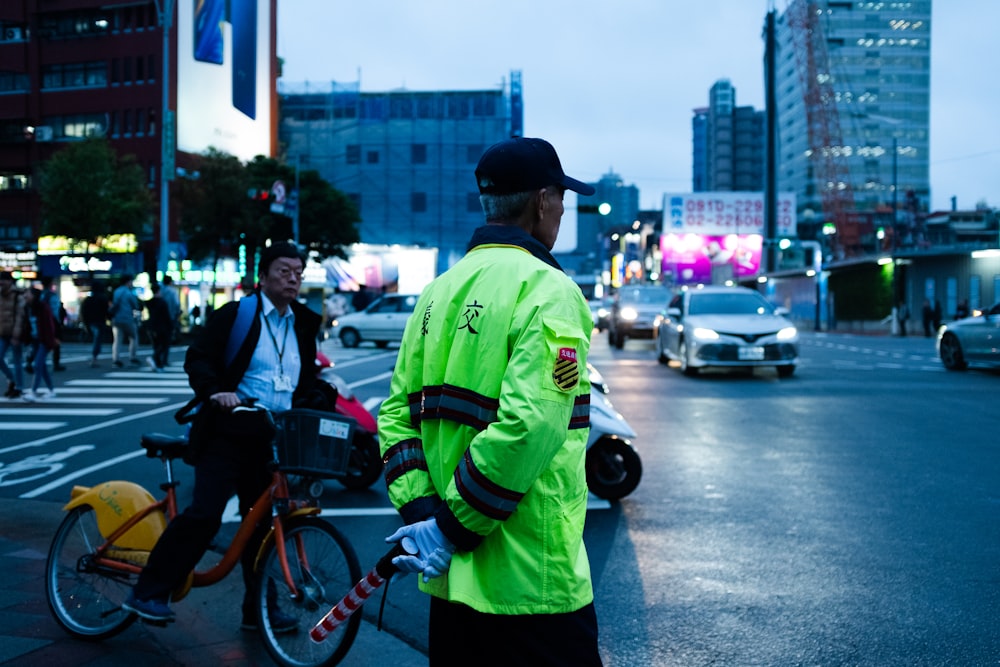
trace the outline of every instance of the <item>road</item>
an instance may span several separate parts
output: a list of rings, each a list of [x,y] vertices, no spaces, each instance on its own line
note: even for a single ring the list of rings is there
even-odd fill
[[[709,373],[692,379],[656,362],[651,343],[630,340],[622,351],[610,349],[604,336],[595,335],[591,358],[609,382],[613,402],[635,428],[645,474],[639,489],[619,504],[592,502],[586,532],[601,628],[601,646],[606,665],[997,665],[1000,637],[996,622],[1000,605],[1000,455],[992,396],[1000,376],[987,372],[949,373],[939,365],[930,339],[853,336],[805,332],[801,365],[794,377],[780,381],[770,369],[752,375]],[[113,478],[133,479],[154,490],[159,480],[158,464],[136,455],[137,435],[146,431],[178,432],[170,415],[188,396],[182,373],[70,371],[60,389],[60,403],[35,406],[6,402],[0,404],[0,495],[60,502],[72,486]],[[380,487],[352,493],[329,481],[321,503],[356,547],[363,563],[373,562],[384,548],[381,539],[398,523]],[[330,357],[361,399],[374,407],[385,394],[396,351],[363,347],[352,351],[326,345]],[[391,634],[421,648],[426,637],[426,600],[407,583],[392,587],[382,623]],[[110,415],[69,412],[94,408],[121,410]],[[124,403],[145,397],[157,403]]]

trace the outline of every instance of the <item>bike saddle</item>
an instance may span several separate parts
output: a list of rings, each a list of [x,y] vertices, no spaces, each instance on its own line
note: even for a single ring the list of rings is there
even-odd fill
[[[169,435],[157,433],[150,433],[141,435],[141,445],[147,452],[148,458],[158,458],[175,459],[182,458],[188,450],[188,441],[186,437]]]

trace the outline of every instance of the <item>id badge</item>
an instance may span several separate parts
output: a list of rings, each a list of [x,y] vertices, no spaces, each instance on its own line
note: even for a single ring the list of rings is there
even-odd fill
[[[292,382],[290,377],[285,375],[280,375],[273,378],[274,386],[274,390],[277,392],[289,392],[293,391]]]

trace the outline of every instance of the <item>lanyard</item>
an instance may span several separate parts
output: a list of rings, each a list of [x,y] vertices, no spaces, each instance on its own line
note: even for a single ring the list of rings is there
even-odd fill
[[[276,338],[269,324],[267,315],[263,317],[264,323],[275,350],[278,354],[280,375],[284,377],[283,362],[283,355],[287,345],[288,319],[279,315],[279,317],[283,324],[283,334],[281,347],[279,348]]]

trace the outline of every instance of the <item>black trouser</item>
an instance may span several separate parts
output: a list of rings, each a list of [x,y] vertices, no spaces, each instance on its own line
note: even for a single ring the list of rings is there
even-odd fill
[[[598,627],[595,609],[592,603],[574,612],[559,614],[513,615],[484,614],[464,605],[432,597],[430,609],[429,638],[429,665],[445,667],[453,665],[474,664],[486,667],[508,667],[512,665],[525,665],[555,667],[599,667],[602,663],[598,650]]]
[[[165,368],[168,364],[169,350],[172,337],[172,330],[165,331],[151,331],[150,336],[151,334],[153,352],[152,356],[154,363],[157,368]]]
[[[238,494],[240,515],[244,515],[270,483],[271,477],[266,465],[271,459],[270,439],[263,441],[242,437],[235,442],[216,435],[205,448],[196,466],[192,503],[169,524],[157,543],[135,587],[135,594],[138,599],[165,598],[192,571],[206,551],[221,524],[221,518],[229,500],[234,494]],[[243,577],[247,592],[252,593],[253,564],[259,546],[269,527],[265,521],[250,539],[242,554]]]

